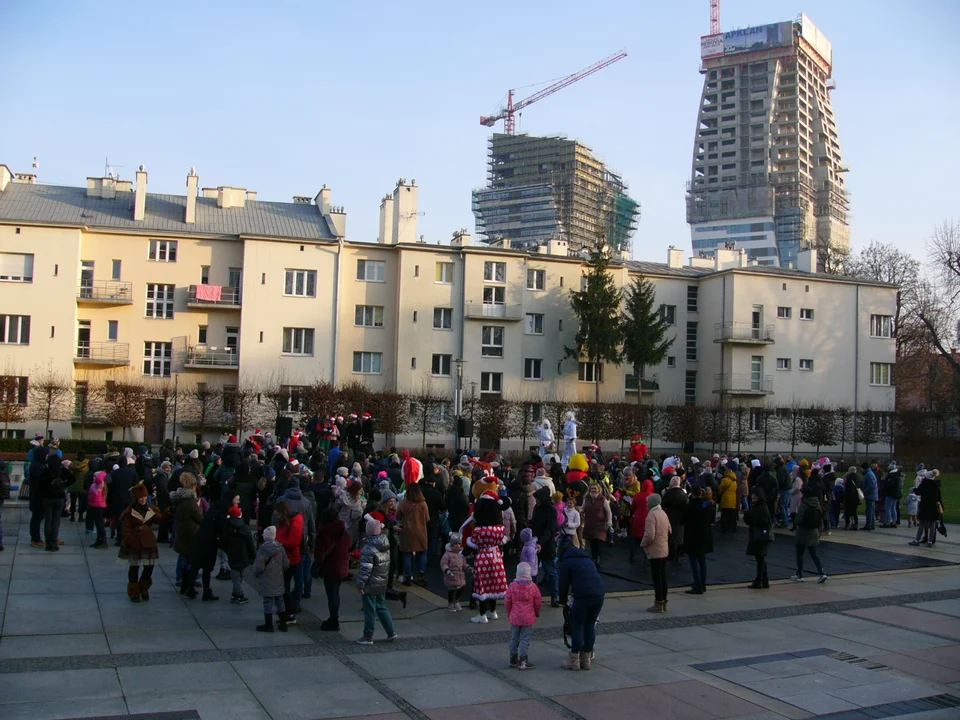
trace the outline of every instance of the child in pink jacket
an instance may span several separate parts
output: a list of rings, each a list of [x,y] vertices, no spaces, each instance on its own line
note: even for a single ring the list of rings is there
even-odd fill
[[[532,582],[531,567],[527,562],[520,562],[517,567],[516,580],[509,585],[505,598],[505,605],[511,626],[511,636],[509,645],[510,655],[510,666],[522,670],[535,668],[534,664],[528,660],[527,653],[530,641],[530,631],[539,618],[542,604],[542,598],[538,586]]]
[[[92,482],[88,492],[87,500],[88,514],[92,518],[97,534],[95,542],[90,547],[100,549],[107,548],[104,517],[106,506],[106,472],[100,471],[93,475]]]

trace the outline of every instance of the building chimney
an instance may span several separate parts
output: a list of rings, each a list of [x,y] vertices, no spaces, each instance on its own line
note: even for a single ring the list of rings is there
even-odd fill
[[[135,199],[134,212],[134,221],[141,221],[145,219],[145,213],[147,186],[147,175],[143,165],[140,165],[136,175]]]
[[[816,248],[812,247],[801,251],[797,254],[797,264],[796,269],[801,272],[808,273],[813,273],[817,272],[818,258],[818,252]]]
[[[186,198],[185,224],[194,224],[196,220],[196,207],[198,192],[198,187],[199,179],[196,173],[195,168],[191,167],[186,180],[187,191]]]
[[[314,199],[316,205],[321,216],[325,216],[330,214],[331,200],[331,190],[325,183]]]
[[[245,206],[246,192],[245,188],[235,188],[228,186],[219,186],[217,189],[217,203],[218,207],[226,209],[233,208],[242,208]]]
[[[257,192],[255,191],[248,191],[250,190],[246,191],[246,200],[249,201],[256,201],[257,197]]]
[[[394,202],[392,195],[386,195],[381,201],[380,207],[379,228],[379,235],[378,239],[379,243],[387,245],[396,245],[396,238],[393,233],[394,228],[393,224]]]
[[[670,269],[681,269],[684,265],[684,251],[671,245],[668,249],[668,255],[667,264]]]
[[[394,242],[398,244],[412,244],[417,242],[418,192],[418,188],[415,184],[415,180],[408,182],[405,178],[401,178],[398,182],[393,194],[393,234]]]
[[[466,228],[462,228],[454,233],[451,240],[451,246],[458,247],[470,247],[472,239]]]
[[[565,257],[569,255],[569,249],[568,242],[566,241],[554,238],[547,242],[547,254],[549,255]]]
[[[343,206],[331,206],[329,215],[327,217],[328,221],[332,227],[334,232],[337,237],[346,237],[346,213]]]
[[[9,183],[12,181],[13,175],[9,168],[5,165],[0,165],[0,192],[3,192]]]
[[[16,182],[20,184],[36,184],[37,175],[32,173],[16,173]]]

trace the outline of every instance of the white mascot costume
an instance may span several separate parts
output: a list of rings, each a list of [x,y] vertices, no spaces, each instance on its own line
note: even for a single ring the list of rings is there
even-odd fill
[[[550,452],[549,448],[555,444],[555,437],[551,427],[550,421],[542,418],[535,428],[535,432],[538,439],[539,447],[539,455],[542,460]]]
[[[561,460],[561,465],[565,471],[573,455],[577,454],[576,439],[577,441],[577,423],[574,412],[568,411],[566,414],[563,429],[564,446],[563,453]]]

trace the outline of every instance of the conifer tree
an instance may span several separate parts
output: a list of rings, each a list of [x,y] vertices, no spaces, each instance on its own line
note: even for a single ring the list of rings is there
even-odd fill
[[[641,376],[645,367],[658,365],[663,362],[676,337],[666,339],[668,326],[656,305],[656,294],[654,285],[642,276],[638,276],[625,292],[625,303],[621,329],[623,358],[633,367],[633,374],[637,382],[637,403],[641,404],[642,386]]]

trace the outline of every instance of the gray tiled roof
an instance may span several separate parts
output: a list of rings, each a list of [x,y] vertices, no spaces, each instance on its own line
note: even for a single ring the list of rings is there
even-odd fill
[[[658,263],[654,262],[629,260],[622,263],[631,271],[641,273],[645,275],[672,276],[686,278],[697,278],[702,277],[711,273],[712,269],[697,268],[691,267],[672,268],[665,263]]]
[[[134,192],[117,192],[115,200],[86,196],[86,188],[10,183],[0,194],[0,222],[15,222],[83,226],[101,228],[192,233],[235,236],[245,234],[311,240],[334,240],[335,236],[315,205],[247,200],[244,208],[218,208],[216,198],[197,197],[196,222],[189,225],[184,222],[186,196],[147,193],[145,220],[133,221]]]

